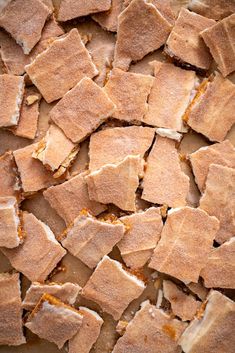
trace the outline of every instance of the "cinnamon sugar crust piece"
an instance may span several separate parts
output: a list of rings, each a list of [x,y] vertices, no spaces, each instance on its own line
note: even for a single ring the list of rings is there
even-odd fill
[[[166,20],[172,25],[174,24],[175,20],[175,16],[172,5],[172,1],[170,0],[150,0],[150,3],[152,3]]]
[[[234,327],[235,315],[235,303],[230,299],[217,291],[211,291],[207,299],[206,306],[202,317],[195,318],[186,329],[181,337],[179,342],[182,348],[185,353],[196,353],[200,352],[207,353],[219,353],[224,352],[229,353],[233,353],[235,341],[235,331]]]
[[[91,173],[85,178],[88,186],[88,190],[90,199],[106,204],[112,203],[123,210],[130,211],[135,211],[136,209],[135,203],[136,193],[139,183],[139,177],[143,175],[143,159],[139,156],[127,156],[123,161],[116,165],[112,164],[106,164],[98,170]]]
[[[181,132],[187,131],[182,118],[190,102],[191,96],[195,88],[196,80],[196,76],[193,71],[185,70],[168,63],[163,63],[156,61],[151,62],[151,64],[154,69],[154,75],[155,77],[148,101],[148,109],[143,120],[147,124],[162,128],[166,128]]]
[[[186,283],[193,282],[198,282],[199,276],[201,271],[205,266],[213,246],[213,241],[219,228],[219,221],[214,217],[209,216],[204,210],[187,207],[176,209],[174,209],[168,212],[168,216],[162,232],[160,241],[158,243],[150,262],[149,267],[172,276]]]
[[[175,59],[186,66],[199,70],[204,71],[209,69],[212,61],[212,57],[209,50],[200,36],[200,32],[214,25],[215,21],[211,19],[206,18],[193,12],[191,12],[186,9],[182,8],[177,19],[169,37],[168,37],[165,48],[165,52],[171,57]]]
[[[231,73],[235,70],[235,39],[234,41],[235,35],[235,14],[230,16],[217,23],[213,26],[201,32],[201,35],[204,41],[209,48],[212,55],[217,64],[220,71],[224,77],[225,77]]]
[[[139,155],[143,157],[145,153],[150,147],[152,143],[155,133],[155,129],[147,127],[127,126],[129,127],[119,127],[102,130],[93,134],[90,139],[89,152],[90,159],[89,168],[92,171],[99,169],[106,164],[116,164],[120,163],[123,159],[129,155]]]
[[[111,252],[114,246],[120,241],[124,234],[125,230],[124,225],[120,222],[111,223],[98,220],[90,215],[84,215],[80,214],[74,221],[73,225],[69,227],[61,242],[64,247],[74,256],[78,258],[90,268],[94,268],[104,256]]]
[[[149,94],[154,81],[153,77],[149,75],[145,75],[127,72],[121,70],[116,68],[112,70],[107,83],[105,86],[105,91],[113,102],[115,104],[116,108],[112,116],[112,117],[123,121],[140,123],[143,119],[145,114],[147,113],[148,105],[147,103]]]
[[[7,196],[15,196],[15,197],[19,196],[18,183],[16,172],[16,167],[12,151],[10,151],[0,156],[0,186],[1,184],[0,193],[0,197]]]
[[[200,275],[203,278],[205,287],[210,288],[228,288],[235,289],[235,237],[232,237],[231,239],[223,244],[217,248],[214,248],[209,257],[206,266],[202,270]]]
[[[77,353],[79,350],[79,353],[89,353],[100,335],[100,331],[104,321],[96,312],[85,307],[79,307],[79,312],[83,317],[81,328],[75,336],[69,340],[69,353]]]
[[[78,30],[74,28],[66,35],[53,41],[53,43],[48,48],[35,58],[33,62],[25,67],[27,73],[34,84],[39,90],[47,102],[50,103],[62,97],[82,79],[86,76],[92,78],[99,73],[95,67],[87,50],[81,40]]]
[[[123,222],[127,230],[124,236],[118,244],[118,247],[121,253],[121,255],[127,266],[135,269],[143,267],[148,260],[151,256],[160,238],[160,236],[163,225],[161,214],[159,208],[151,207],[145,211],[136,213],[129,216],[120,217],[120,221]]]
[[[53,282],[46,284],[42,284],[38,282],[33,282],[27,291],[24,299],[22,305],[25,310],[33,310],[36,305],[44,293],[50,294],[67,304],[73,305],[75,302],[78,295],[82,288],[77,284],[68,282],[61,284]]]
[[[0,104],[1,108],[0,115],[0,127],[8,127],[17,125],[19,119],[20,113],[20,108],[22,103],[24,90],[24,78],[20,76],[16,76],[5,74],[0,75]]]
[[[83,319],[82,315],[76,310],[70,306],[65,304],[56,298],[48,294],[44,294],[34,310],[32,312],[27,319],[25,326],[41,338],[45,339],[56,344],[60,350],[64,346],[65,342],[73,337],[78,331],[81,327]]]
[[[203,147],[192,153],[189,157],[192,167],[196,182],[200,191],[204,190],[206,179],[208,174],[209,168],[211,164],[215,164],[225,166],[232,168],[235,168],[235,149],[229,140],[225,140],[225,141],[211,145],[212,146]]]
[[[24,54],[24,53],[20,45],[18,45],[12,37],[6,32],[2,30],[0,30],[0,46],[1,58],[3,62],[4,66],[4,71],[9,74],[16,75],[23,75],[25,71],[24,66],[30,63],[30,56]]]
[[[108,11],[104,11],[100,13],[94,14],[92,17],[95,21],[99,23],[100,26],[106,30],[113,32],[117,32],[118,22],[118,17],[124,8],[124,0],[112,0],[111,5],[111,7]]]
[[[20,223],[18,206],[17,201],[15,197],[10,196],[8,197],[0,197],[0,247],[13,248],[17,247],[20,244],[21,240],[19,232],[20,228]]]
[[[27,342],[23,334],[23,331],[21,299],[20,279],[18,273],[8,274],[10,273],[0,273],[0,300],[1,304],[0,309],[0,318],[1,316],[0,325],[0,345],[5,345],[18,346]]]
[[[100,204],[100,203],[93,201],[89,199],[88,191],[85,179],[87,173],[85,172],[78,175],[59,185],[55,186],[49,188],[43,193],[45,198],[56,211],[64,220],[67,225],[74,221],[74,219],[78,216],[80,211],[86,209],[92,214],[96,216],[101,213],[106,209],[106,206]]]
[[[205,87],[192,103],[187,114],[187,123],[192,129],[206,136],[211,141],[222,142],[235,122],[234,109],[235,111],[235,85],[229,80],[224,78],[220,75],[216,73],[215,78],[204,83]]]
[[[175,142],[174,140],[157,136],[156,141],[151,151],[147,160],[147,165],[143,181],[143,188],[142,199],[153,203],[162,204],[166,204],[170,207],[178,207],[186,205],[186,198],[189,191],[189,178],[181,169],[179,156],[175,146]]]
[[[13,0],[4,8],[0,15],[0,26],[4,28],[15,40],[22,47],[25,54],[29,54],[32,49],[37,43],[41,37],[41,33],[46,21],[50,15],[52,11],[39,0]]]
[[[3,253],[8,259],[13,267],[24,274],[30,281],[39,281],[43,282],[66,253],[65,249],[59,244],[50,228],[44,223],[39,220],[32,214],[23,211],[22,219],[25,235],[23,243],[14,249],[9,249],[3,248],[1,249]]]
[[[68,0],[62,0],[60,4],[60,6],[58,14],[58,20],[61,21],[65,21],[73,19],[78,17],[90,15],[90,14],[100,12],[107,11],[110,9],[111,5],[111,0],[82,0],[78,1]]]
[[[212,216],[217,217],[220,222],[220,227],[215,239],[217,242],[221,244],[230,239],[234,235],[235,229],[235,200],[234,196],[235,188],[235,169],[224,166],[214,164],[210,164],[209,170],[206,182],[205,190],[203,195],[200,201],[200,206],[198,206]]]
[[[148,300],[141,304],[141,308],[127,326],[126,330],[123,336],[119,338],[114,348],[113,353],[151,353],[155,352],[162,353],[180,353],[181,349],[178,344],[178,340],[187,325],[177,319],[174,319],[162,310],[156,308],[156,306],[150,304]]]
[[[190,0],[189,5],[188,4],[189,9],[203,16],[217,20],[221,20],[221,19],[230,15],[235,12],[235,4],[233,0]]]
[[[202,303],[201,302],[196,300],[193,295],[189,294],[189,295],[185,293],[177,287],[177,285],[172,282],[168,280],[164,280],[163,283],[163,290],[164,296],[171,304],[171,308],[174,315],[175,315],[184,321],[190,321],[193,319]]]
[[[160,48],[166,41],[172,27],[170,23],[166,20],[154,5],[153,3],[142,0],[133,0],[130,4],[119,16],[118,21],[117,40],[113,66],[127,71],[132,61],[140,60],[149,53]]]
[[[51,173],[45,169],[41,162],[33,158],[32,155],[37,145],[38,144],[32,144],[17,150],[13,152],[16,163],[20,177],[22,188],[24,192],[25,196],[36,192],[42,189],[48,188],[50,186],[56,183]]]
[[[83,78],[78,84],[63,97],[51,111],[50,116],[51,120],[61,128],[67,137],[75,143],[79,143],[92,133],[95,130],[114,112],[115,106],[104,91],[94,82],[89,78]]]
[[[39,113],[39,104],[41,96],[37,90],[33,87],[30,87],[25,89],[25,91],[21,108],[20,113],[20,117],[17,126],[11,129],[11,130],[16,136],[20,136],[26,138],[31,139],[31,140],[35,138],[37,132]],[[32,104],[29,104],[31,98],[33,98]]]
[[[36,148],[33,154],[33,157],[41,161],[44,166],[48,169],[54,172],[54,177],[58,177],[64,174],[75,158],[79,150],[79,146],[74,144],[65,136],[63,132],[60,128],[53,124],[49,128],[47,132],[45,137],[38,143]]]
[[[95,270],[82,290],[82,295],[86,298],[91,300],[99,304],[102,310],[112,315],[115,320],[119,319],[126,308],[133,300],[140,296],[145,288],[144,282],[122,268],[122,264],[117,261],[113,260],[106,256],[100,261]]]

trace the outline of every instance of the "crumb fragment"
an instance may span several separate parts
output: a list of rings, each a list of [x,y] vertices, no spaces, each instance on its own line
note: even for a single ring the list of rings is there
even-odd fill
[[[212,216],[217,217],[220,222],[220,227],[215,239],[220,244],[224,242],[234,236],[235,228],[235,200],[234,196],[235,188],[235,169],[224,166],[214,164],[210,164],[209,170],[206,182],[205,191],[200,201],[200,206],[198,206]]]
[[[24,90],[24,78],[20,76],[16,76],[5,74],[0,75],[0,104],[1,108],[0,115],[0,127],[8,127],[17,125],[19,119],[20,113],[20,108],[22,103]]]
[[[187,122],[190,127],[196,131],[206,136],[209,140],[213,141],[222,142],[230,129],[235,122],[234,112],[235,106],[235,85],[227,79],[225,79],[217,73],[213,79],[208,81],[204,81],[204,89],[202,86],[198,96],[196,96],[191,105],[187,114]]]
[[[77,85],[64,96],[50,112],[50,119],[61,128],[67,137],[75,143],[79,143],[83,140],[95,130],[113,113],[115,106],[104,91],[95,83],[89,78],[83,78]]]
[[[74,221],[74,220],[79,214],[79,212],[86,208],[90,213],[96,216],[104,211],[106,207],[97,202],[90,200],[88,194],[87,186],[85,180],[86,173],[82,173],[78,175],[59,185],[49,188],[43,193],[45,198],[56,211],[64,220],[67,225]]]
[[[40,39],[42,30],[47,19],[52,11],[39,0],[13,0],[4,8],[0,15],[0,26],[4,28],[16,41],[22,47],[25,54],[29,54],[32,49],[37,43]]]
[[[172,319],[168,314],[152,305],[147,301],[142,304],[141,309],[135,314],[135,316],[130,323],[129,323],[123,336],[119,338],[114,348],[113,353],[126,353],[139,352],[143,353],[154,352],[161,352],[180,353],[180,348],[177,342],[184,330],[186,326],[185,324],[176,319]]]
[[[97,266],[95,270],[82,290],[82,295],[86,298],[92,300],[100,305],[103,310],[113,316],[114,320],[118,320],[123,312],[132,300],[140,296],[145,287],[144,283],[135,276],[129,273],[123,269],[121,264],[117,261],[113,260],[106,256],[104,257]]]
[[[25,237],[23,243],[14,249],[10,249],[2,248],[2,251],[9,260],[13,267],[24,274],[30,281],[44,281],[57,264],[66,253],[66,252],[56,240],[54,235],[49,227],[38,219],[32,214],[23,211],[22,219],[23,223],[23,229],[25,233]]]
[[[111,5],[111,0],[82,0],[75,2],[72,0],[62,0],[60,4],[60,6],[58,14],[58,20],[61,21],[66,21],[75,18],[89,15],[93,13],[106,11],[110,9]]]
[[[139,183],[139,176],[141,176],[143,172],[143,168],[142,159],[138,156],[127,156],[123,161],[116,165],[112,164],[108,164],[102,167],[98,170],[91,173],[86,177],[86,181],[88,186],[88,190],[90,199],[106,204],[112,203],[123,210],[131,211],[135,211],[136,208],[135,203],[136,194],[135,193],[138,187]]]
[[[59,300],[52,296],[48,294],[44,294],[39,302],[27,319],[25,326],[41,338],[46,339],[51,342],[55,343],[60,350],[66,341],[73,337],[81,327],[83,318],[81,314],[76,310],[70,306],[65,304]]]
[[[204,190],[206,179],[208,174],[209,168],[211,164],[215,164],[225,166],[227,166],[231,168],[235,168],[235,150],[233,146],[228,139],[222,142],[214,144],[210,146],[200,148],[191,154],[189,156],[196,182],[200,191]]]
[[[168,63],[163,63],[156,61],[151,62],[152,67],[153,65],[155,78],[148,101],[148,110],[143,120],[147,124],[162,128],[166,128],[181,132],[185,132],[186,128],[182,119],[184,113],[190,102],[191,95],[195,87],[196,79],[195,73],[193,71],[185,70]]]
[[[169,56],[174,58],[181,63],[189,67],[198,69],[199,70],[209,70],[212,60],[212,58],[209,50],[200,36],[200,32],[214,25],[215,21],[211,19],[206,18],[193,12],[191,12],[184,8],[182,8],[177,19],[169,37],[168,37],[165,48],[165,51]]]
[[[150,147],[152,143],[155,133],[154,128],[131,126],[126,127],[117,127],[99,131],[99,132],[92,134],[90,141],[89,148],[89,153],[90,159],[89,168],[92,172],[98,169],[107,164],[116,164],[120,163],[123,159],[129,155],[139,155],[143,157],[145,153]]]
[[[38,282],[33,282],[27,291],[24,299],[22,305],[25,310],[33,310],[33,309],[39,301],[43,294],[46,293],[52,295],[65,303],[70,305],[74,304],[79,293],[82,288],[77,284],[68,282],[61,284],[53,282],[46,284],[42,284]]]
[[[66,35],[53,41],[53,43],[48,48],[35,58],[33,62],[25,67],[27,73],[32,81],[41,93],[45,100],[49,103],[62,97],[82,79],[86,76],[92,78],[98,73],[87,50],[81,40],[78,30],[74,28]]]
[[[0,273],[0,300],[1,304],[0,309],[0,318],[1,316],[0,325],[0,345],[6,345],[17,346],[26,343],[26,340],[23,334],[22,324],[22,315],[21,298],[20,279],[18,273],[8,274],[10,273]]]
[[[224,77],[225,77],[231,73],[235,70],[235,45],[234,41],[235,31],[235,14],[230,16],[217,23],[213,26],[201,32],[201,35],[204,41],[209,48],[212,55],[217,64],[219,69]]]
[[[113,69],[110,74],[109,79],[105,87],[105,91],[113,102],[115,104],[116,108],[111,117],[124,121],[132,122],[136,122],[140,123],[143,119],[148,107],[147,101],[152,86],[154,81],[153,77],[149,75],[145,75],[127,72],[125,72],[119,69]]]
[[[201,302],[196,300],[191,294],[188,295],[179,289],[173,282],[167,280],[163,280],[163,288],[164,296],[171,304],[171,308],[174,314],[180,318],[184,321],[191,321],[194,317],[197,311],[201,305]]]
[[[83,262],[90,268],[94,268],[103,257],[105,255],[111,252],[115,244],[116,244],[120,241],[124,234],[125,228],[121,222],[110,223],[106,222],[100,221],[89,215],[80,215],[74,220],[73,224],[66,232],[61,242],[64,247],[74,256],[78,258]]]
[[[189,9],[203,16],[217,20],[219,20],[230,15],[235,12],[235,4],[233,0],[190,0],[189,5]]]
[[[119,16],[118,22],[117,39],[113,66],[127,71],[132,61],[140,60],[149,53],[161,47],[166,41],[171,29],[171,25],[162,15],[153,4],[143,0],[133,0],[130,4]]]
[[[0,247],[13,248],[17,247],[20,243],[22,241],[20,232],[21,228],[18,205],[15,197],[10,196],[8,197],[0,197]]]
[[[33,158],[32,155],[36,147],[36,144],[33,144],[17,150],[13,152],[14,157],[17,165],[20,176],[21,181],[23,190],[26,196],[29,194],[31,194],[55,184],[55,180],[50,172],[46,170],[42,164],[38,161]]]
[[[234,336],[235,305],[233,301],[228,298],[217,291],[211,291],[208,297],[203,317],[201,318],[195,318],[185,330],[179,341],[182,348],[185,353],[196,353],[200,352],[207,353],[221,353],[219,352],[233,353],[235,341]]]
[[[71,142],[64,134],[60,128],[53,124],[49,128],[47,132],[45,137],[38,143],[34,152],[33,157],[41,161],[45,167],[53,172],[58,171],[53,175],[58,177],[63,174],[72,163],[76,156],[79,150],[79,146]]]
[[[147,201],[159,204],[166,204],[170,207],[175,207],[184,206],[186,203],[186,199],[189,189],[189,177],[181,170],[179,156],[175,146],[175,142],[174,140],[157,136],[156,141],[147,159],[147,165],[143,181],[143,191],[142,198]],[[170,164],[171,168],[168,168]]]
[[[92,347],[98,339],[102,325],[103,325],[103,320],[96,312],[85,307],[79,307],[79,312],[83,317],[81,328],[75,336],[69,340],[69,353],[77,353],[79,350],[79,353],[89,353]]]
[[[121,253],[121,255],[127,266],[135,269],[143,267],[148,260],[151,256],[156,245],[160,238],[161,231],[163,226],[162,218],[160,213],[159,208],[151,207],[146,210],[146,211],[133,214],[133,215],[121,217],[119,221],[123,222],[127,229],[125,235],[118,244],[118,247]]]
[[[191,282],[197,282],[202,269],[206,264],[209,255],[212,249],[214,239],[219,228],[219,221],[214,217],[209,216],[207,213],[201,210],[187,207],[176,209],[168,212],[168,216],[162,232],[160,241],[158,243],[150,262],[149,267],[161,272],[168,274],[186,283]]]

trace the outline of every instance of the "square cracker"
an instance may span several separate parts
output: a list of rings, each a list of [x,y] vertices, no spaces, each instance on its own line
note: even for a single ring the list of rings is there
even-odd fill
[[[100,168],[106,164],[116,164],[120,163],[123,159],[129,155],[139,155],[142,157],[144,157],[145,152],[149,149],[152,143],[155,133],[155,129],[147,127],[137,126],[129,126],[127,127],[118,127],[102,130],[95,133],[91,135],[89,147],[89,155],[90,159],[89,168],[92,171],[96,170]]]
[[[1,316],[0,325],[0,345],[6,345],[17,346],[26,343],[26,340],[23,334],[22,312],[21,299],[20,279],[18,273],[8,274],[10,273],[0,273],[0,300],[1,304],[0,309],[0,318]]]
[[[59,185],[49,188],[43,193],[45,198],[61,217],[66,223],[68,226],[78,216],[80,211],[86,209],[92,214],[96,216],[101,213],[106,209],[106,206],[102,205],[98,202],[92,201],[89,198],[87,186],[85,180],[86,172],[85,172],[78,175]]]
[[[93,13],[106,11],[110,9],[111,5],[111,0],[81,0],[77,1],[71,0],[62,0],[60,4],[60,6],[58,14],[58,20],[61,21],[65,21],[70,20],[77,17],[86,16]]]
[[[143,181],[143,188],[142,199],[154,203],[161,204],[165,204],[171,207],[178,207],[186,205],[186,198],[189,191],[189,178],[181,169],[179,156],[175,146],[175,140],[157,136],[156,141],[152,148],[147,160],[147,165]]]
[[[198,89],[198,93],[193,100],[186,113],[185,120],[192,129],[206,136],[211,141],[222,142],[235,122],[235,85],[229,80],[223,78],[220,74],[216,73],[215,78],[211,77],[209,80],[205,80]]]
[[[94,268],[103,257],[112,251],[113,247],[120,241],[124,234],[125,230],[124,225],[120,222],[111,223],[102,221],[95,218],[88,214],[84,215],[81,214],[74,220],[73,225],[70,226],[63,235],[63,239],[61,241],[62,245],[74,256],[78,258],[83,262],[90,268]]]
[[[51,173],[45,169],[45,167],[37,160],[32,157],[32,155],[37,145],[38,144],[32,144],[17,150],[13,152],[16,163],[20,177],[21,183],[25,196],[36,192],[42,189],[48,188],[50,186],[56,183],[56,182]]]
[[[50,119],[61,128],[67,137],[75,143],[79,143],[83,140],[95,130],[113,113],[115,106],[104,91],[93,81],[87,77],[82,79],[79,83],[64,96],[50,112]]]
[[[32,81],[39,90],[47,102],[49,103],[62,97],[82,79],[86,76],[92,78],[98,73],[87,50],[81,40],[78,30],[74,28],[66,35],[54,41],[48,49],[47,49],[37,56],[33,62],[25,67],[27,73]]]
[[[13,248],[17,247],[20,243],[22,239],[21,240],[20,233],[20,226],[19,212],[16,198],[11,196],[7,197],[0,197],[0,247]]]
[[[42,30],[47,19],[52,11],[39,0],[12,0],[3,10],[0,15],[0,26],[4,28],[8,32],[9,32],[18,44],[21,45],[25,54],[29,54],[32,49],[37,43],[40,39]]]
[[[2,251],[9,260],[13,267],[21,272],[31,281],[36,281],[43,282],[56,266],[58,263],[66,253],[65,249],[59,244],[50,228],[44,223],[39,220],[32,214],[23,211],[22,222],[23,220],[23,227],[25,234],[24,242],[15,249],[10,249],[2,248]]]
[[[145,115],[143,121],[144,123],[158,127],[163,128],[171,129],[175,131],[183,132],[187,131],[182,118],[190,102],[191,96],[196,84],[196,77],[194,71],[184,70],[169,63],[162,63],[154,60],[151,64],[154,69],[154,74],[155,78],[148,100],[148,110]]]
[[[212,55],[217,64],[219,69],[224,77],[235,71],[235,14],[230,16],[217,23],[213,26],[201,32],[201,35],[206,44],[209,48]]]
[[[207,353],[219,353],[223,352],[230,353],[234,353],[235,337],[234,321],[235,319],[235,303],[229,298],[217,291],[212,290],[210,293],[205,304],[205,309],[201,317],[196,317],[189,325],[184,332],[179,341],[179,343],[185,353],[196,353],[200,352]]]
[[[77,333],[80,328],[82,324],[83,317],[77,310],[70,306],[65,304],[56,298],[48,294],[44,294],[39,302],[35,308],[32,312],[28,317],[25,326],[28,328],[34,333],[40,337],[54,343],[61,349],[67,340],[71,338]]]
[[[113,69],[105,86],[105,91],[113,102],[115,104],[116,108],[112,115],[112,117],[123,121],[140,123],[143,119],[148,107],[147,103],[149,94],[154,81],[153,77],[149,75],[136,74],[136,73],[125,72],[119,69]]]
[[[126,227],[126,231],[124,236],[118,244],[118,247],[121,253],[122,258],[128,267],[136,269],[144,266],[151,256],[160,238],[160,236],[163,225],[162,219],[159,208],[152,207],[145,210],[147,211],[135,213],[129,216],[120,217],[120,221],[123,222]]]
[[[200,206],[198,206],[209,214],[218,218],[220,222],[220,228],[216,235],[215,240],[220,244],[231,238],[235,233],[235,199],[234,195],[235,191],[235,169],[220,165],[214,164],[210,164],[209,171],[207,176],[204,194],[200,200]]]
[[[132,353],[136,352],[141,353],[151,353],[155,352],[160,353],[180,353],[181,350],[177,342],[187,325],[177,319],[173,319],[170,315],[150,304],[148,300],[142,303],[141,308],[127,326],[126,330],[123,336],[119,338],[114,348],[113,353]]]
[[[24,88],[24,78],[20,76],[16,76],[5,74],[0,75],[0,104],[1,108],[0,113],[0,127],[8,127],[17,125],[19,118],[20,114],[20,110],[23,98]]]
[[[212,61],[212,58],[209,50],[200,36],[200,32],[214,25],[216,21],[204,17],[195,13],[191,12],[186,9],[182,8],[173,28],[170,35],[167,40],[165,48],[165,52],[170,56],[175,58],[178,61],[184,64],[184,65],[204,71],[209,69]]]
[[[186,283],[191,282],[198,282],[199,276],[202,269],[206,264],[209,255],[213,247],[213,241],[219,228],[219,222],[217,218],[209,216],[204,210],[187,207],[176,209],[174,209],[168,212],[168,216],[162,232],[160,241],[158,243],[150,262],[149,267],[174,277]]]
[[[138,187],[139,183],[139,177],[142,176],[143,170],[143,159],[139,156],[127,156],[123,161],[116,165],[112,164],[105,165],[98,170],[91,173],[86,177],[86,181],[88,186],[88,190],[90,199],[106,204],[112,203],[118,207],[123,210],[130,211],[136,211],[135,199],[136,201],[136,191]]]
[[[119,16],[118,21],[117,40],[113,66],[127,71],[132,61],[140,60],[149,53],[160,48],[166,41],[172,27],[170,23],[167,21],[153,4],[144,0],[133,0],[130,4]]]
[[[135,276],[129,273],[123,269],[121,264],[117,261],[113,260],[106,256],[100,261],[95,270],[84,287],[83,286],[82,294],[84,297],[93,301],[100,305],[103,310],[113,316],[114,320],[118,320],[130,302],[139,297],[145,288],[144,283]]]

